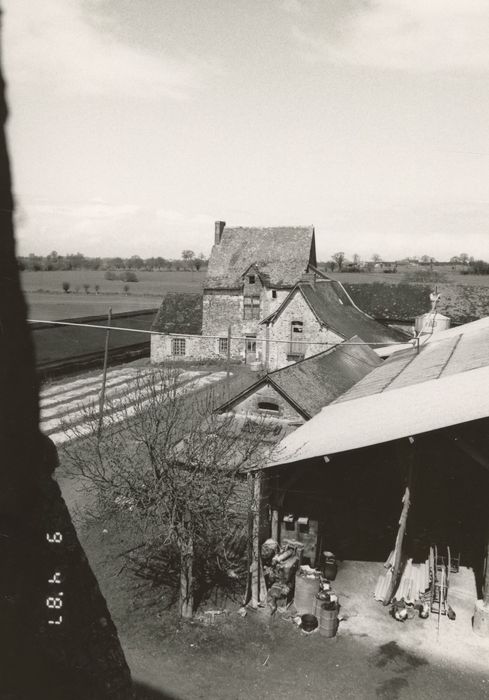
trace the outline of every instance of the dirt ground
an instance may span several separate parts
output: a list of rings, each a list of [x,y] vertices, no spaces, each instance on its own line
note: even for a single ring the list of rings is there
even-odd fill
[[[78,520],[79,534],[115,621],[140,697],[173,700],[247,700],[252,697],[286,700],[328,698],[371,698],[404,699],[489,698],[489,643],[476,637],[469,627],[474,598],[472,573],[466,569],[454,577],[451,603],[458,615],[454,623],[442,617],[438,639],[436,618],[399,623],[391,618],[387,609],[372,599],[376,578],[384,570],[381,563],[343,561],[334,587],[340,598],[342,620],[336,637],[328,640],[317,633],[305,634],[294,624],[292,611],[270,618],[266,612],[249,610],[244,618],[238,614],[240,599],[228,603],[228,612],[215,617],[215,625],[207,626],[202,620],[182,621],[177,616],[168,591],[139,578],[129,571],[119,554],[133,543],[118,528],[94,521],[83,526]],[[217,607],[210,602],[204,609]]]

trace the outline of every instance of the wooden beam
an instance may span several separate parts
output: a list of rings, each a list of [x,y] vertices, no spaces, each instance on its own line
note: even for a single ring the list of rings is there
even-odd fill
[[[401,572],[403,544],[406,531],[408,516],[412,497],[414,474],[414,455],[413,446],[414,440],[409,437],[409,446],[406,442],[398,443],[397,448],[397,456],[402,465],[405,465],[406,473],[406,485],[404,495],[402,500],[403,506],[399,522],[399,526],[394,549],[394,561],[392,569],[392,573],[391,584],[384,599],[384,606],[388,605],[392,599],[398,586]]]

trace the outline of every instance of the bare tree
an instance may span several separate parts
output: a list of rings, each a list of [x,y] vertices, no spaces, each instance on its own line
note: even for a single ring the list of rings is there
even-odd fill
[[[469,258],[468,254],[464,253],[461,253],[458,257],[461,264],[467,265],[469,262]]]
[[[187,618],[193,615],[195,590],[203,575],[203,565],[207,573],[212,565],[223,570],[231,561],[227,545],[229,534],[246,522],[243,512],[243,468],[259,464],[269,447],[269,423],[236,418],[234,414],[218,415],[212,413],[209,394],[202,397],[186,394],[176,371],[163,370],[139,376],[136,389],[131,395],[108,405],[103,430],[99,433],[95,428],[98,418],[95,406],[87,416],[83,430],[67,428],[70,438],[80,438],[66,443],[65,449],[75,473],[96,488],[99,512],[104,518],[116,516],[122,509],[131,520],[131,525],[141,533],[146,558],[175,550],[178,555],[180,614]],[[124,430],[120,429],[121,416],[124,421]]]
[[[194,259],[195,255],[194,251],[186,249],[182,251],[182,259],[187,263]]]
[[[337,264],[339,270],[341,273],[342,266],[345,259],[345,253],[340,251],[335,253],[331,256],[333,261]]]
[[[372,256],[372,260],[374,263],[378,263],[382,261],[382,257],[379,254],[375,253]]]
[[[361,262],[361,258],[359,254],[355,253],[353,256],[352,261],[355,266],[358,266]]]

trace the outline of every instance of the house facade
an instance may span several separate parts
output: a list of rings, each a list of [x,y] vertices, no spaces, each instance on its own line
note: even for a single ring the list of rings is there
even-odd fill
[[[260,329],[260,321],[277,309],[301,277],[316,266],[314,227],[241,228],[226,228],[225,222],[219,220],[215,225],[215,239],[209,262],[203,293],[203,317],[202,336],[216,336],[214,344],[218,354],[227,354],[227,339],[229,331],[231,336],[231,355],[248,361],[262,360],[262,345],[258,340]]]
[[[357,307],[339,282],[313,275],[306,275],[289,293],[282,303],[267,317],[260,324],[260,338],[265,365],[271,371],[311,356],[330,346],[344,341],[355,334],[359,336],[358,341],[380,346],[403,341],[407,338],[402,332],[385,326],[371,318]]]

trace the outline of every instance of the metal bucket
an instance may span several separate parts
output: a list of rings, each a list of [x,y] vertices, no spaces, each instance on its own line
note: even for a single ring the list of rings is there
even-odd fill
[[[327,604],[323,603],[320,607],[319,614],[319,632],[321,636],[332,638],[336,635],[338,624],[338,606],[336,606],[331,610],[327,610]]]
[[[314,615],[316,611],[316,596],[319,590],[319,578],[308,578],[297,573],[295,579],[295,585],[294,604],[299,615],[308,614]]]

